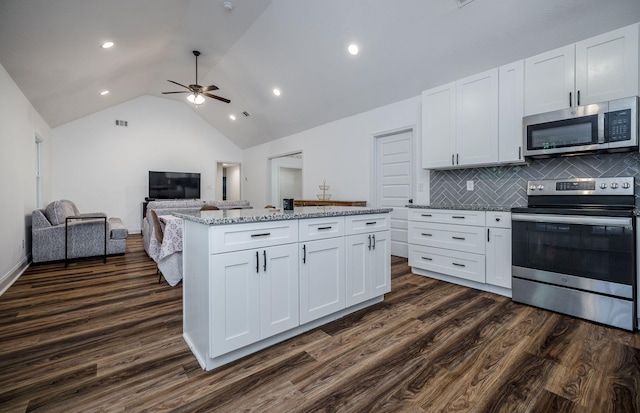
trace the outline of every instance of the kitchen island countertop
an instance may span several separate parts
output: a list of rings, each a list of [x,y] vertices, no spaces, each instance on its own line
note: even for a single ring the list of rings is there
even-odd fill
[[[314,218],[355,215],[388,213],[392,211],[392,208],[350,207],[326,206],[322,207],[297,207],[290,211],[263,209],[214,210],[208,210],[189,213],[174,213],[174,215],[183,219],[207,225],[221,225],[241,223],[260,222]]]

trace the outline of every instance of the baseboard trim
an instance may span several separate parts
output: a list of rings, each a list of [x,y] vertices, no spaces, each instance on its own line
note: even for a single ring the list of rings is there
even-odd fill
[[[6,274],[0,277],[0,296],[4,294],[7,289],[21,276],[31,263],[31,255],[30,253],[25,257],[12,269]]]

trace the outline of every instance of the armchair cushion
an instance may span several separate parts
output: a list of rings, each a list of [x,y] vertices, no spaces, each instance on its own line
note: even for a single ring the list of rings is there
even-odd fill
[[[65,218],[69,216],[74,216],[80,214],[77,208],[73,202],[66,200],[61,200],[52,202],[46,207],[45,211],[45,215],[52,225],[59,225],[65,223]]]

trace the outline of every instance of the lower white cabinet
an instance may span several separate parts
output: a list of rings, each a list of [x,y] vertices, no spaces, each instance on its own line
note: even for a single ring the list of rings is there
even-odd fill
[[[496,211],[476,211],[433,209],[417,209],[410,209],[409,236],[409,265],[415,269],[428,271],[455,278],[443,278],[450,281],[465,280],[472,283],[459,282],[465,285],[509,295],[511,287],[511,219],[510,212]]]
[[[212,358],[295,327],[299,325],[298,288],[298,254],[297,243],[257,249],[211,255],[211,270],[214,275],[211,280],[211,320],[209,353]]]
[[[346,237],[346,249],[347,277],[346,294],[347,306],[354,305],[390,291],[390,231],[381,231],[365,234],[351,235]]]
[[[345,260],[344,237],[338,237],[300,243],[302,257],[300,267],[300,323],[306,323],[338,311],[345,308]]]
[[[512,259],[511,254],[512,248],[511,239],[511,220],[510,213],[506,212],[499,213],[487,213],[487,226],[486,230],[487,234],[486,253],[486,283],[509,289],[511,289],[511,267]],[[493,215],[490,218],[489,214]]]
[[[203,369],[213,369],[353,312],[382,301],[384,293],[390,291],[390,217],[388,213],[374,214],[360,214],[352,215],[236,224],[210,225],[185,219],[183,230],[183,336]],[[365,239],[359,256],[347,255],[346,244]],[[346,297],[357,289],[353,298]]]

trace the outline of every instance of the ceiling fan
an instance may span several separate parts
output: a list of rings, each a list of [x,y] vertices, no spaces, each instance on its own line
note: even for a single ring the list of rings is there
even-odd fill
[[[207,92],[220,89],[214,85],[204,86],[204,87],[198,84],[198,72],[197,59],[201,52],[194,50],[193,53],[196,58],[196,82],[187,86],[171,80],[168,81],[186,89],[185,91],[180,91],[162,92],[162,94],[189,93],[187,99],[191,102],[197,105],[204,103],[204,96],[218,100],[226,103],[230,103],[229,99],[208,93]]]

